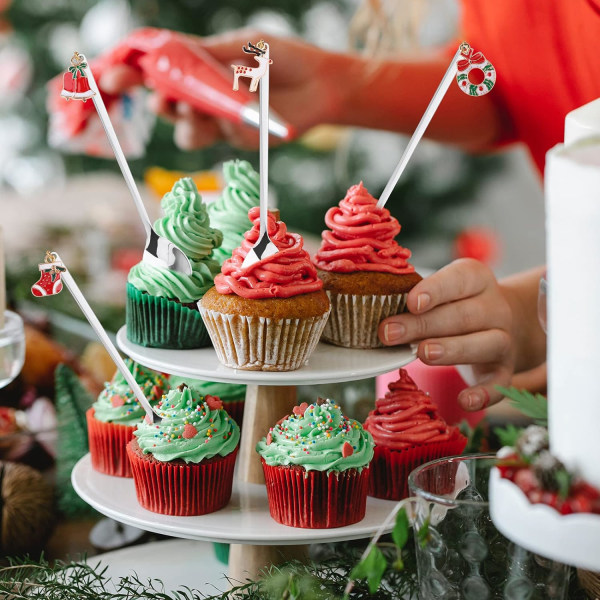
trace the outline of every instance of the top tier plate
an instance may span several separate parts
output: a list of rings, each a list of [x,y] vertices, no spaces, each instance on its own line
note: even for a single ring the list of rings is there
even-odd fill
[[[366,350],[353,350],[322,343],[318,344],[306,365],[296,371],[280,372],[248,371],[229,368],[219,363],[213,347],[189,350],[173,350],[144,347],[130,342],[126,336],[126,327],[122,326],[117,335],[117,342],[121,350],[136,361],[150,368],[172,374],[196,379],[228,383],[242,383],[262,385],[306,385],[340,382],[365,379],[389,372],[409,363],[416,358],[409,346]]]

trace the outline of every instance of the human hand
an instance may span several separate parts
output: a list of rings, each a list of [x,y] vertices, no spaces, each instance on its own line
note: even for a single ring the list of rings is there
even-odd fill
[[[252,58],[244,55],[241,47],[249,41],[265,38],[269,41],[273,63],[270,69],[270,106],[301,133],[319,123],[333,121],[344,100],[352,91],[346,86],[341,85],[342,74],[351,69],[352,58],[348,56],[327,52],[296,39],[286,39],[247,30],[239,30],[222,35],[204,38],[187,36],[188,43],[200,47],[228,68],[231,63],[253,65]],[[151,108],[158,114],[175,124],[175,141],[180,148],[189,150],[211,145],[223,138],[236,146],[244,148],[258,147],[258,131],[247,125],[237,124],[222,118],[217,118],[198,112],[187,103],[174,101],[156,92],[150,99]],[[126,64],[118,64],[106,70],[99,81],[101,89],[111,94],[119,94],[131,87],[143,84],[143,76],[141,72]],[[272,143],[277,143],[278,139],[272,138]]]
[[[379,337],[385,345],[418,343],[417,356],[427,365],[442,365],[471,364],[477,384],[464,390],[458,395],[458,402],[466,410],[475,411],[497,402],[503,397],[494,387],[510,385],[516,362],[517,338],[513,330],[514,316],[509,292],[501,287],[490,269],[474,259],[459,259],[419,282],[408,294],[407,305],[408,313],[399,314],[382,321],[379,327]]]

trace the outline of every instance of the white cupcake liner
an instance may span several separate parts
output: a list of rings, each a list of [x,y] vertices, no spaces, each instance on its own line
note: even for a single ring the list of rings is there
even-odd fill
[[[328,296],[331,302],[331,314],[322,334],[323,341],[339,346],[364,349],[384,347],[378,337],[378,326],[381,321],[386,318],[404,311],[408,293],[385,295],[362,295],[333,293],[326,290]]]
[[[220,362],[229,367],[245,370],[282,371],[296,370],[304,364],[316,346],[329,315],[329,311],[320,316],[298,319],[277,319],[222,313],[198,306]]]

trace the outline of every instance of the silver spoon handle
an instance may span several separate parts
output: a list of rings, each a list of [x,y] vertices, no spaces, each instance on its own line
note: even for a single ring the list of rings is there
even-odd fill
[[[88,62],[84,55],[81,55],[87,66],[85,70],[90,87],[95,93],[92,99],[103,127],[129,190],[134,201],[139,214],[148,235],[151,227],[151,223],[147,212],[125,156],[123,152],[96,82]]]
[[[383,208],[407,165],[424,133],[440,104],[456,74],[456,64],[461,56],[463,46],[461,46],[455,54],[447,70],[408,143],[404,152],[390,179],[384,189],[377,203],[377,208]]]
[[[154,414],[155,414],[150,404],[144,395],[139,385],[129,370],[95,314],[69,271],[61,260],[57,253],[53,253],[57,261],[61,262],[65,270],[61,275],[62,280],[92,327],[117,367],[133,391],[137,399],[143,407],[147,415],[151,422],[155,421]]]

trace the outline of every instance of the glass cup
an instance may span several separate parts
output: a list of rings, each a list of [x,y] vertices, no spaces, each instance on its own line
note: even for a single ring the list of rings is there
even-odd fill
[[[0,389],[9,384],[20,372],[23,366],[25,355],[25,337],[23,321],[19,315],[11,311],[5,311],[4,316],[4,327],[0,329]]]
[[[497,531],[489,515],[488,486],[490,471],[495,461],[495,455],[469,455],[439,459],[425,464],[412,471],[408,479],[411,496],[415,497],[415,536],[420,600],[562,600],[566,598],[569,576],[569,567],[534,554],[511,542]],[[428,517],[430,521],[428,540],[421,545],[416,534]]]

